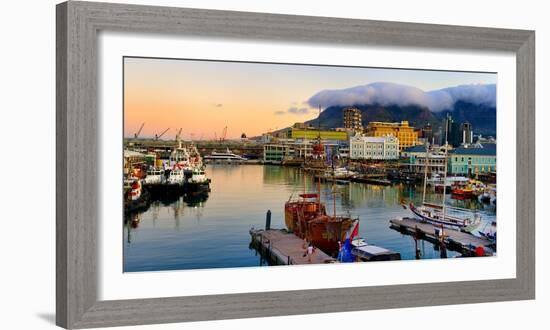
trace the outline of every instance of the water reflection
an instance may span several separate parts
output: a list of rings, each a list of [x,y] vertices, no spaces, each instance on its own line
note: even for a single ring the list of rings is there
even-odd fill
[[[273,166],[247,165],[207,165],[207,173],[212,180],[210,194],[180,197],[169,201],[155,201],[146,212],[125,218],[124,271],[136,271],[209,268],[256,266],[266,264],[254,250],[249,249],[250,237],[248,233],[250,228],[263,228],[267,209],[272,210],[272,228],[284,228],[284,204],[292,194],[317,190],[317,185],[313,178],[298,168]],[[416,255],[414,239],[389,228],[389,219],[397,217],[411,216],[410,211],[403,209],[399,202],[404,198],[419,203],[422,198],[421,187],[404,185],[378,186],[356,183],[344,185],[321,184],[321,196],[331,214],[336,203],[336,213],[348,213],[360,218],[360,235],[369,242],[401,253],[403,259],[414,259]],[[476,201],[454,200],[447,194],[446,204],[478,210],[482,214],[484,221],[480,228],[496,219],[494,206],[487,206]],[[439,258],[441,254],[439,246],[419,240],[417,244],[422,258]],[[441,202],[441,195],[427,192],[427,201]],[[449,257],[457,256],[452,251],[446,251]]]

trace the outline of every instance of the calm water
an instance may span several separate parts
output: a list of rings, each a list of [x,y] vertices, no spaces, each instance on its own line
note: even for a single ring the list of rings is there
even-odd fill
[[[255,251],[249,249],[250,237],[249,228],[263,228],[265,224],[265,214],[269,208],[272,212],[272,228],[284,228],[284,204],[291,194],[303,192],[304,178],[301,169],[276,166],[244,165],[208,165],[206,174],[212,179],[211,192],[206,200],[189,200],[182,198],[172,203],[164,204],[156,201],[146,212],[133,216],[134,222],[129,221],[124,226],[124,272],[143,271],[260,266],[262,261]],[[331,194],[332,185],[321,185],[322,197],[327,206],[327,212],[332,213],[334,195],[338,213],[349,213],[360,218],[360,234],[368,243],[378,245],[401,253],[402,259],[415,259],[413,238],[389,228],[389,220],[396,217],[411,216],[410,211],[402,208],[399,203],[402,197],[418,202],[422,199],[422,187],[416,188],[404,185],[397,185],[386,187],[355,183],[334,187],[341,193]],[[495,220],[495,209],[475,202],[458,201],[447,197],[447,204],[479,210],[485,222],[477,229],[483,229],[485,224]],[[439,258],[439,253],[430,242],[419,241],[422,258]],[[316,186],[307,174],[305,181],[309,191],[315,191]],[[440,202],[441,195],[427,194],[427,201]],[[448,257],[458,255],[449,250]]]

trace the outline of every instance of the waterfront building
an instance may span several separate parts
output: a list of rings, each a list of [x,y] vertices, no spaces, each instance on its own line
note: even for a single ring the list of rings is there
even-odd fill
[[[348,107],[343,110],[343,116],[344,128],[350,130],[362,131],[363,128],[362,123],[362,114],[360,110],[354,107]]]
[[[384,136],[355,136],[350,138],[350,159],[365,159],[388,160],[394,160],[399,158],[399,139],[392,135],[388,135]]]
[[[323,140],[348,141],[348,132],[344,131],[328,130],[306,129],[295,128],[291,128],[288,132],[288,138],[295,139],[303,139],[314,140],[320,137],[322,141]]]
[[[279,139],[275,142],[267,143],[263,145],[263,162],[277,164],[283,163],[283,160],[304,160],[314,156],[314,145],[317,144],[317,140],[301,139]],[[326,140],[321,140],[324,149],[324,153],[327,159],[339,158],[340,159],[349,157],[349,148],[348,141]]]
[[[448,169],[451,174],[464,175],[472,176],[477,174],[490,173],[496,172],[496,144],[486,143],[488,144],[478,144],[466,146],[462,146],[453,150],[449,155]]]
[[[279,144],[264,144],[264,161],[270,163],[280,163],[285,157],[289,157],[293,155],[294,151],[291,145],[289,144],[277,143]]]
[[[409,125],[408,121],[402,121],[397,123],[387,122],[370,122],[367,127],[366,132],[366,136],[379,137],[391,135],[397,138],[399,142],[399,149],[402,150],[408,147],[414,146],[418,144],[418,134],[415,130],[415,128]]]
[[[423,173],[426,169],[425,170],[426,163],[428,166],[427,173],[443,173],[445,169],[445,153],[429,152],[426,158],[426,151],[414,157],[410,162],[410,170],[419,173]]]

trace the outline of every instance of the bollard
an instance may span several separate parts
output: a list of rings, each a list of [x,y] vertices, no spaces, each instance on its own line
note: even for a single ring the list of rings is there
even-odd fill
[[[266,219],[265,228],[266,232],[268,230],[270,230],[271,218],[271,212],[269,209],[266,214]]]

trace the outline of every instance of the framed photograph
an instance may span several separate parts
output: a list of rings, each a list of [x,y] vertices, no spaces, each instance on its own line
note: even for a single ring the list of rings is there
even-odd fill
[[[57,5],[57,324],[67,329],[191,321],[532,299],[535,293],[534,31],[283,15],[70,1]]]

